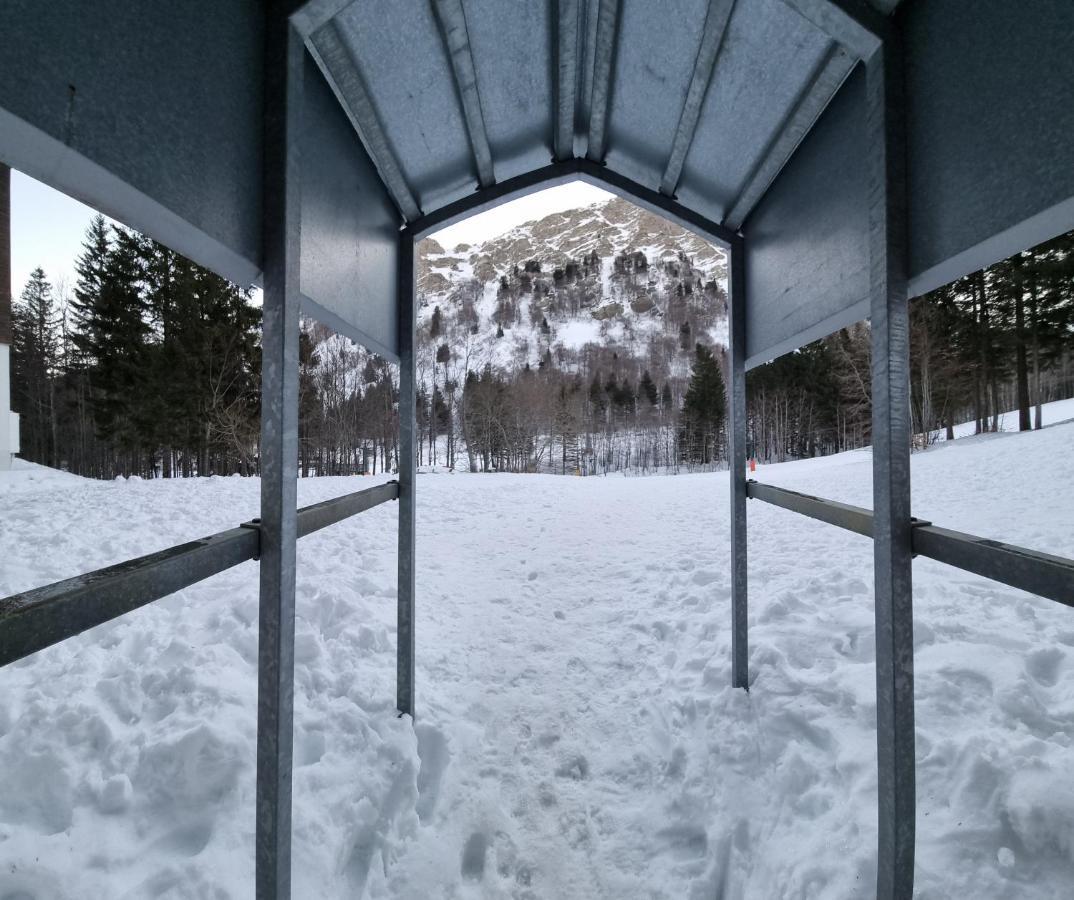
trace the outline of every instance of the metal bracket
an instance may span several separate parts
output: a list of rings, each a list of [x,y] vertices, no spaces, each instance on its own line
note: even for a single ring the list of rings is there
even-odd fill
[[[240,523],[239,527],[253,530],[257,533],[258,539],[257,548],[253,557],[254,561],[259,561],[261,554],[261,519],[258,517],[246,522]]]
[[[927,527],[933,525],[932,521],[920,519],[916,517],[911,517],[911,529],[922,527]],[[913,541],[911,541],[911,558],[916,560],[918,553],[913,548]]]

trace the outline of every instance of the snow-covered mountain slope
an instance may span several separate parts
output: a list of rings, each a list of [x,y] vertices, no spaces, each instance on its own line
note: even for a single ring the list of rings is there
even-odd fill
[[[294,896],[304,898],[845,898],[873,896],[876,860],[875,680],[870,541],[761,503],[750,504],[750,693],[730,688],[728,489],[725,472],[662,478],[423,475],[418,480],[418,717],[416,725],[394,714],[395,509],[386,504],[299,542],[296,665]],[[243,897],[252,895],[258,570],[248,563],[0,671],[0,895],[62,900],[89,897]],[[1074,610],[919,558],[914,568],[917,705],[917,895],[927,900],[1067,897],[1074,878]],[[0,498],[0,596],[233,526],[258,512],[258,481],[216,478],[150,482],[88,482]],[[1074,554],[1074,422],[1035,432],[959,440],[913,456],[914,513],[945,525],[1067,556]],[[758,478],[864,506],[871,496],[868,452],[760,468]],[[302,479],[302,504],[353,490],[369,479]]]
[[[518,226],[481,244],[443,248],[434,238],[422,242],[418,247],[417,278],[424,338],[430,343],[448,343],[457,359],[465,359],[468,369],[479,369],[486,363],[508,370],[536,364],[547,350],[566,368],[576,365],[588,345],[639,359],[688,357],[696,340],[726,344],[726,262],[724,252],[691,233],[624,200],[616,199],[552,215]],[[434,309],[441,309],[442,335],[427,334]],[[683,341],[684,322],[692,329]],[[673,371],[684,367],[668,363]]]

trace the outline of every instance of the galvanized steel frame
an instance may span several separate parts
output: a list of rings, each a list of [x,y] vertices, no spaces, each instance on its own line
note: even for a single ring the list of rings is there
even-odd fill
[[[745,304],[746,300],[744,245],[740,239],[732,243],[730,251],[729,304],[730,371],[729,409],[730,441],[729,467],[731,528],[732,666],[732,687],[749,689],[748,655],[748,565],[746,483],[747,445]]]
[[[349,0],[279,0],[266,14],[263,203],[264,330],[263,335],[261,521],[104,570],[0,601],[0,666],[260,554],[260,606],[256,857],[258,898],[290,897],[290,836],[296,540],[299,536],[396,496],[399,500],[397,708],[406,715],[415,712],[415,539],[416,409],[414,244],[435,230],[516,197],[559,183],[578,179],[609,189],[729,250],[731,575],[732,587],[732,685],[748,689],[746,498],[753,497],[874,537],[879,831],[877,897],[911,897],[913,887],[915,814],[911,561],[914,552],[1074,606],[1074,562],[918,522],[910,516],[905,109],[900,39],[892,22],[857,0],[782,0],[831,37],[829,50],[744,184],[722,224],[708,219],[673,199],[733,1],[710,0],[705,34],[658,191],[604,167],[607,121],[621,10],[619,0],[597,0],[597,33],[585,159],[574,157],[578,0],[556,3],[559,51],[552,165],[496,184],[462,8],[458,0],[436,0],[434,7],[452,67],[481,189],[473,195],[424,215],[394,156],[359,76],[339,64],[349,52],[332,19]],[[867,87],[870,302],[873,349],[874,512],[751,482],[746,479],[745,324],[745,257],[740,227],[846,76],[855,58],[865,62]],[[297,511],[297,377],[300,209],[297,134],[301,126],[304,49],[307,43],[409,225],[401,231],[397,284],[400,372],[399,482]]]
[[[914,556],[923,556],[1074,608],[1074,560],[938,526],[929,521],[911,517],[911,548]],[[874,514],[871,510],[750,480],[746,482],[748,497],[768,503],[867,537],[874,537]]]
[[[291,802],[293,739],[293,685],[297,522],[296,518],[298,441],[298,363],[300,290],[301,184],[299,141],[303,110],[304,42],[281,9],[265,15],[265,50],[263,226],[263,306],[261,408],[261,519],[255,863],[256,897],[289,899],[291,876]]]
[[[0,668],[247,561],[260,559],[260,518],[237,527],[35,589],[0,599]],[[398,498],[398,484],[392,481],[297,510],[297,535],[301,538],[378,505]]]
[[[896,35],[890,33],[880,49],[866,62],[870,288],[871,303],[875,633],[876,651],[879,843],[877,882],[877,897],[910,899],[913,892],[916,819],[916,795],[910,487],[910,384],[906,201],[905,116],[901,48]]]
[[[398,469],[399,491],[397,621],[397,708],[401,714],[415,716],[415,676],[416,497],[417,447],[418,436],[416,416],[417,395],[416,354],[416,292],[414,262],[416,250],[413,234],[405,228],[400,235],[399,269],[397,286],[399,325],[400,386],[399,391],[399,450]]]
[[[598,162],[583,158],[570,158],[497,183],[421,216],[408,224],[404,231],[416,242],[443,228],[509,201],[559,184],[580,181],[605,189],[665,218],[725,249],[729,249],[732,243],[742,239],[739,233],[698,213],[674,199],[622,175]]]

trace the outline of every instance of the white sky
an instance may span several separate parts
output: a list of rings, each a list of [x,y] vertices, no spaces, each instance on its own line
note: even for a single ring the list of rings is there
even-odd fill
[[[11,186],[12,293],[17,299],[33,270],[40,265],[55,288],[64,280],[69,289],[73,289],[76,276],[74,265],[94,211],[83,204],[12,169]]]
[[[55,288],[63,282],[72,290],[77,276],[73,264],[82,251],[82,242],[94,211],[83,204],[16,171],[11,172],[12,295],[18,298],[34,267],[41,266]],[[477,243],[498,235],[523,222],[537,219],[554,212],[585,206],[613,198],[608,192],[579,181],[544,190],[505,204],[447,228],[433,235],[447,250],[461,243]]]

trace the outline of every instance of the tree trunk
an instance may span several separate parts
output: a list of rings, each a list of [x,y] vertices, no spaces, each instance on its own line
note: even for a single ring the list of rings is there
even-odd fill
[[[1030,291],[1030,317],[1031,347],[1033,378],[1034,422],[1034,428],[1039,430],[1042,426],[1042,407],[1038,316],[1038,293],[1036,273],[1036,266],[1034,265],[1030,273],[1029,283]],[[1036,259],[1031,254],[1031,259]]]
[[[1031,429],[1029,389],[1026,346],[1022,256],[1018,253],[1013,260],[1015,275],[1014,281],[1016,324],[1016,368],[1017,398],[1019,414],[1019,431],[1026,431]]]

